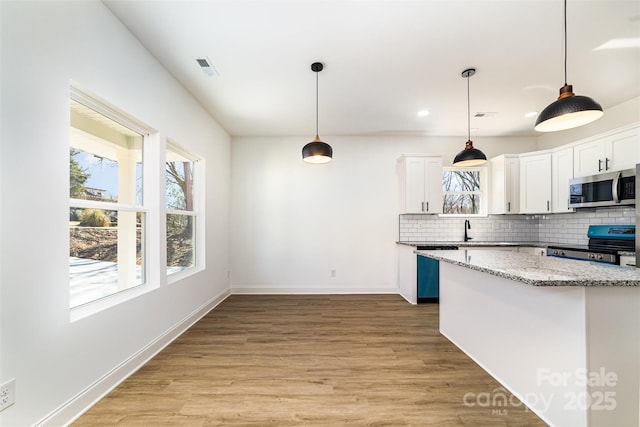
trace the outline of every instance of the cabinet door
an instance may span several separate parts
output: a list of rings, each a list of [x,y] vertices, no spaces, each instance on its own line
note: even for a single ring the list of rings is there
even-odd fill
[[[566,148],[552,153],[552,211],[558,213],[571,212],[574,210],[568,207],[569,191],[569,181],[573,176],[573,148]]]
[[[424,161],[425,173],[425,201],[424,212],[437,214],[442,212],[443,197],[442,192],[442,158],[425,158]]]
[[[502,155],[489,160],[490,168],[490,173],[491,181],[490,179],[491,190],[489,193],[490,198],[489,203],[489,214],[506,214],[506,176],[505,178],[506,170],[506,161],[504,155]]]
[[[577,145],[573,148],[574,152],[574,177],[579,177],[597,174],[605,171],[606,147],[605,141],[602,138]]]
[[[520,158],[520,213],[547,213],[551,211],[551,154],[538,154],[540,155],[524,156]]]
[[[637,128],[618,133],[610,136],[606,138],[607,152],[607,156],[606,160],[609,170],[620,170],[634,168],[639,159],[640,130]]]
[[[519,159],[516,157],[509,157],[502,155],[490,160],[491,182],[489,212],[491,214],[513,214],[518,213],[519,197]]]
[[[519,158],[507,158],[505,161],[505,212],[508,214],[515,214],[519,213],[519,183],[520,179],[519,166],[520,162]]]
[[[405,213],[423,213],[423,207],[425,199],[425,173],[424,158],[406,158],[405,162],[405,179],[406,183],[405,190]]]

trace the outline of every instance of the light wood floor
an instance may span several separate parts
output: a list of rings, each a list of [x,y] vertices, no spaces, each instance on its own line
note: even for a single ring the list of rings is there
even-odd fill
[[[522,405],[487,407],[479,396],[510,395],[483,370],[438,332],[438,306],[431,304],[412,306],[396,295],[269,296],[234,296],[226,300],[76,421],[73,426],[127,425],[132,426],[178,425],[203,426],[545,426],[540,419]]]

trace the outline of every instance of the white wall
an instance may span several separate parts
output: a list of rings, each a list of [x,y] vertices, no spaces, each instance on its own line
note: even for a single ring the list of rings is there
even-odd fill
[[[397,160],[402,153],[442,153],[445,165],[449,165],[456,153],[464,147],[465,137],[366,137],[322,136],[334,148],[334,158],[330,163],[322,165],[307,164],[302,161],[301,149],[312,137],[297,137],[237,137],[232,140],[231,263],[232,289],[234,293],[284,293],[397,292],[397,275],[396,242],[398,238],[398,193]],[[505,152],[515,153],[536,150],[537,138],[477,138],[473,143],[490,157]],[[335,268],[337,277],[329,277]]]
[[[604,108],[604,115],[599,119],[589,124],[576,128],[558,132],[541,133],[538,139],[540,149],[554,148],[565,144],[570,143],[622,127],[640,122],[640,97],[636,97],[620,104],[609,108]]]
[[[0,382],[16,378],[16,403],[0,414],[0,424],[8,426],[30,425],[47,419],[52,425],[65,422],[106,387],[128,374],[132,366],[160,346],[170,337],[174,327],[209,308],[227,294],[230,151],[230,137],[157,62],[100,2],[13,2],[1,1],[1,69],[2,106],[0,194],[1,276]],[[68,207],[69,81],[74,81],[207,159],[206,270],[84,319],[70,323],[68,269]]]

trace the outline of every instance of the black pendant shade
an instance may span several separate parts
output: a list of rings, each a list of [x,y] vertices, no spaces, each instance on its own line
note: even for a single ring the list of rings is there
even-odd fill
[[[567,84],[567,1],[564,1],[564,85],[560,90],[558,99],[546,107],[539,115],[536,121],[534,129],[541,132],[549,132],[569,129],[581,126],[591,122],[603,116],[603,111],[601,106],[590,97],[582,96],[576,96],[573,92],[572,86]]]
[[[465,149],[464,149],[455,156],[453,163],[454,166],[474,166],[484,164],[487,160],[486,155],[480,150],[473,147],[473,144],[471,140],[468,140],[465,145]]]
[[[455,156],[453,163],[454,166],[477,166],[486,163],[487,159],[485,154],[480,150],[473,147],[473,143],[470,138],[470,103],[469,78],[474,75],[476,71],[473,67],[462,72],[462,77],[467,78],[468,94],[468,139],[465,144],[465,148]]]
[[[314,62],[311,66],[311,70],[316,73],[316,135],[313,141],[310,142],[305,145],[302,150],[302,156],[304,161],[308,163],[313,163],[317,164],[324,163],[331,161],[333,153],[332,147],[328,144],[320,140],[318,132],[318,73],[323,70],[323,64],[319,62]]]
[[[302,151],[303,161],[310,163],[324,163],[329,162],[332,158],[333,152],[332,147],[328,144],[320,140],[319,136],[317,134],[313,141],[309,142],[303,147]]]
[[[536,121],[535,130],[542,132],[548,132],[568,129],[584,125],[593,121],[599,118],[603,115],[602,107],[590,97],[575,95],[572,91],[572,85],[565,85],[560,90],[560,95],[558,99],[549,105],[541,112]]]

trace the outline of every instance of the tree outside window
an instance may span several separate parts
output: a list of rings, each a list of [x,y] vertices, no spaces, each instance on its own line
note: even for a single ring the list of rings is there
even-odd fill
[[[442,185],[443,191],[443,214],[462,215],[477,215],[481,214],[482,193],[481,190],[481,169],[466,168],[462,169],[458,168],[444,168],[443,173]]]
[[[167,211],[166,220],[167,252],[167,271],[169,275],[195,266],[195,236],[196,216],[194,196],[194,173],[197,163],[195,156],[191,155],[173,142],[168,141],[166,152],[166,205]]]

